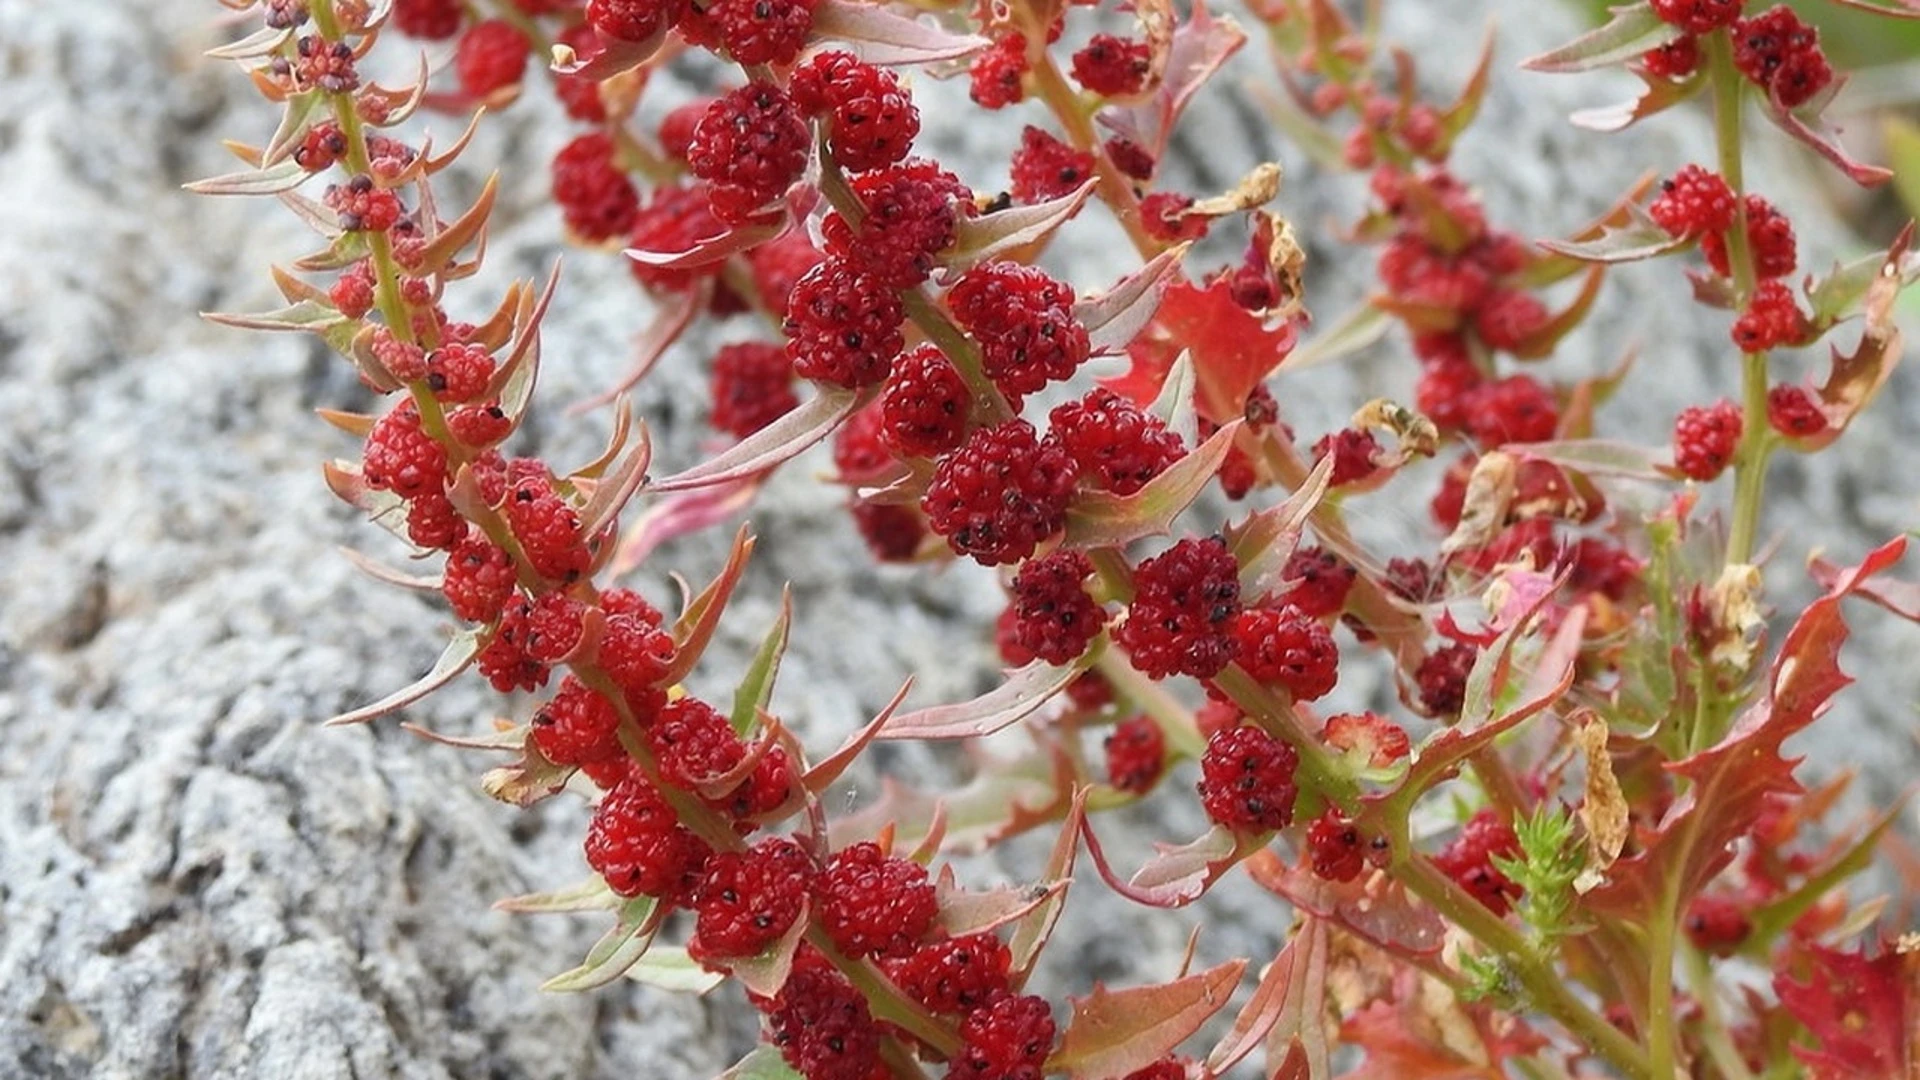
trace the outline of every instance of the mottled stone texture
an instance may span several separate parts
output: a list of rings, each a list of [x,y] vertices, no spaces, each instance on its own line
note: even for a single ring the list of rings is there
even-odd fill
[[[353,448],[310,410],[367,403],[343,365],[306,341],[228,331],[196,321],[195,310],[271,307],[265,269],[308,242],[272,202],[195,199],[178,185],[225,169],[218,138],[263,138],[272,120],[235,71],[198,59],[220,36],[217,4],[0,0],[0,752],[0,1077],[707,1077],[752,1039],[736,998],[703,1003],[623,985],[585,996],[541,996],[533,988],[582,954],[602,928],[594,917],[508,918],[491,900],[581,878],[581,805],[565,798],[523,815],[483,798],[470,756],[411,738],[392,721],[353,730],[321,729],[318,719],[402,684],[430,664],[449,621],[436,605],[359,577],[334,550],[343,543],[399,554],[324,492],[316,464]],[[923,577],[861,566],[837,496],[799,466],[780,478],[753,515],[763,543],[738,607],[695,688],[723,694],[792,579],[799,621],[778,704],[815,746],[831,745],[914,674],[917,701],[951,700],[989,685],[983,629],[998,605],[988,576],[963,567]],[[1706,153],[1701,116],[1667,118],[1643,135],[1595,141],[1564,126],[1565,112],[1606,97],[1596,80],[1502,77],[1459,161],[1504,223],[1542,234],[1584,220],[1645,168]],[[1640,433],[1660,433],[1678,407],[1732,387],[1722,324],[1685,306],[1670,269],[1628,269],[1561,370],[1595,370],[1635,342],[1643,354],[1633,390],[1606,414]],[[1914,519],[1911,476],[1885,468],[1915,436],[1914,386],[1903,379],[1835,461],[1784,465],[1769,525],[1787,530],[1780,580],[1816,541],[1845,557]],[[619,372],[644,307],[615,257],[575,253],[547,335],[546,413],[531,447],[565,462],[590,457],[605,417],[567,425],[558,410]],[[544,206],[545,158],[569,133],[546,102],[526,103],[495,124],[447,186],[449,203],[470,195],[495,161],[506,171],[488,273],[461,292],[461,310],[475,315],[509,276],[541,274],[559,254],[556,212]],[[1870,677],[1808,747],[1824,762],[1865,764],[1882,790],[1898,784],[1912,758],[1911,704],[1920,692],[1913,631],[1872,618],[1848,662]],[[1051,988],[1169,973],[1195,916],[1134,913],[1089,883],[1046,976]],[[1501,67],[1573,29],[1561,9],[1514,0],[1486,5],[1390,4],[1439,87],[1460,76],[1478,43],[1481,6],[1502,17]],[[1293,170],[1282,203],[1313,241],[1314,307],[1329,318],[1350,303],[1369,268],[1330,237],[1355,193],[1281,152]],[[1282,383],[1283,406],[1306,435],[1408,376],[1400,348],[1384,347],[1357,364]],[[679,350],[636,396],[669,470],[692,461],[701,444],[702,380],[693,348]],[[1226,185],[1262,152],[1253,105],[1208,103],[1171,174],[1191,187]],[[1002,183],[1016,128],[1001,130],[947,107],[929,110],[929,145],[982,188]],[[1203,952],[1260,957],[1280,939],[1285,918],[1246,888],[1226,889]],[[1836,257],[1825,199],[1794,157],[1764,162],[1760,182],[1801,221],[1811,266]],[[409,715],[443,731],[483,731],[498,703],[468,681]],[[639,579],[662,602],[672,597],[664,569],[709,574],[722,552],[723,530],[665,551]],[[1114,244],[1087,242],[1060,264],[1084,286],[1115,277]],[[1177,798],[1131,827],[1174,839],[1198,831],[1196,808]],[[877,756],[926,778],[949,774],[953,757],[908,747]],[[1368,533],[1391,538],[1425,526],[1407,511],[1361,506]],[[969,871],[988,881],[1032,862],[1025,850]]]

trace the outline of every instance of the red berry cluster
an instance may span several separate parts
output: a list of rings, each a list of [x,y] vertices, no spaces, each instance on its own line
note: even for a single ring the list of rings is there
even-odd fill
[[[1079,551],[1063,550],[1027,562],[1015,576],[1012,587],[1016,637],[1021,647],[1050,664],[1067,664],[1079,658],[1106,623],[1105,610],[1087,594],[1083,583],[1093,569],[1088,557]]]
[[[1514,859],[1520,854],[1519,841],[1510,824],[1493,809],[1483,809],[1475,814],[1464,826],[1460,835],[1434,858],[1435,865],[1470,895],[1498,915],[1506,915],[1523,894],[1523,890],[1498,869],[1493,861],[1497,858]]]
[[[1717,478],[1731,462],[1743,432],[1744,421],[1740,406],[1730,401],[1724,400],[1711,406],[1694,406],[1683,410],[1675,422],[1673,441],[1675,467],[1688,478],[1703,482]]]
[[[938,460],[921,506],[933,531],[947,540],[953,551],[990,566],[1021,561],[1062,528],[1077,477],[1072,460],[1051,435],[1043,441],[1025,420],[1016,418],[999,425],[975,429],[958,448]]]
[[[1167,551],[1140,564],[1134,571],[1135,594],[1115,635],[1134,667],[1155,679],[1178,673],[1204,679],[1217,675],[1234,658],[1240,601],[1239,567],[1221,536],[1182,539]]]
[[[1804,23],[1790,7],[1780,4],[1755,17],[1740,20],[1732,29],[1735,67],[1786,108],[1795,108],[1812,100],[1833,81],[1833,71],[1819,43],[1819,30]]]
[[[1202,778],[1197,786],[1204,809],[1214,822],[1236,832],[1266,832],[1285,828],[1293,820],[1293,808],[1298,792],[1294,776],[1298,763],[1298,752],[1258,727],[1238,726],[1217,731],[1209,740],[1202,758]]]
[[[1020,399],[1052,382],[1069,379],[1090,354],[1089,334],[1073,311],[1075,297],[1072,289],[1035,267],[1012,262],[989,262],[966,272],[947,294],[947,303],[957,322],[979,341],[983,370],[1016,409]]]

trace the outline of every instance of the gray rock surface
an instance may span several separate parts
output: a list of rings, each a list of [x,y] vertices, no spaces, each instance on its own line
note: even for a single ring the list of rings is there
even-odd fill
[[[194,199],[179,185],[227,169],[220,137],[259,140],[272,120],[233,70],[198,58],[219,37],[213,3],[0,1],[0,1077],[658,1077],[699,1079],[723,1068],[753,1037],[733,1000],[670,997],[630,984],[582,996],[538,995],[546,976],[573,964],[601,927],[593,917],[508,918],[490,901],[584,876],[576,800],[557,799],[526,815],[490,802],[476,789],[474,758],[403,734],[394,723],[333,731],[317,721],[382,693],[425,669],[447,617],[425,601],[359,577],[334,550],[345,544],[398,554],[326,493],[315,465],[348,442],[317,421],[314,406],[351,407],[365,401],[343,365],[307,342],[220,330],[194,312],[270,306],[265,266],[287,261],[309,241],[272,202]],[[764,543],[734,616],[697,687],[730,684],[777,603],[778,583],[796,581],[796,643],[777,703],[816,747],[834,743],[913,674],[918,701],[950,700],[984,687],[992,677],[984,651],[970,652],[997,606],[990,580],[970,567],[927,576],[872,570],[843,557],[855,540],[835,495],[790,468],[754,512]],[[1540,234],[1563,229],[1602,205],[1644,168],[1705,153],[1697,115],[1664,119],[1644,133],[1601,141],[1570,131],[1560,117],[1603,98],[1593,82],[1531,76],[1503,81],[1460,161],[1504,222]],[[1817,541],[1851,556],[1872,539],[1916,523],[1912,475],[1849,463],[1895,461],[1918,433],[1912,379],[1902,379],[1851,440],[1844,460],[1785,466],[1771,525],[1790,531],[1783,564]],[[1636,339],[1646,348],[1635,392],[1609,416],[1643,432],[1661,431],[1679,406],[1730,388],[1722,326],[1699,319],[1660,271],[1626,271],[1565,370],[1595,369]],[[1912,759],[1911,707],[1920,688],[1911,628],[1865,619],[1849,661],[1872,675],[1810,748],[1827,763],[1872,764],[1882,788],[1898,784]],[[462,293],[477,311],[510,276],[540,274],[559,253],[543,159],[566,130],[540,105],[520,106],[470,153],[474,170],[512,154],[487,272]],[[573,254],[549,325],[543,391],[551,407],[604,385],[644,315],[618,260]],[[1100,909],[1061,934],[1049,985],[1166,974],[1196,916],[1145,915],[1111,901],[1096,884],[1077,899]],[[1574,22],[1556,6],[1390,4],[1438,85],[1452,85],[1470,57],[1482,6],[1501,15],[1504,62],[1567,36]],[[1282,385],[1287,410],[1303,431],[1334,422],[1405,372],[1393,350]],[[704,393],[687,351],[673,356],[636,397],[658,429],[663,467],[695,459]],[[1249,889],[1223,889],[1204,950],[1213,957],[1270,951],[1285,923]],[[929,139],[983,188],[1003,180],[1005,134],[932,109]],[[1194,146],[1227,152],[1186,175],[1227,180],[1256,158],[1243,107],[1210,104]],[[482,731],[499,702],[467,680],[410,712],[409,720],[450,732]],[[1295,166],[1284,203],[1308,236],[1320,235],[1352,197]],[[1768,167],[1762,175],[1811,236],[1832,236],[1825,202],[1796,166]],[[1367,268],[1323,242],[1314,247],[1316,309],[1342,311]],[[639,576],[659,600],[668,565],[697,580],[718,565],[722,536],[676,543]],[[584,460],[605,420],[562,426],[556,407],[533,434],[555,460]],[[1110,246],[1086,244],[1062,268],[1086,285],[1111,278]],[[929,777],[949,773],[952,756],[904,747],[884,759]],[[1134,825],[1180,838],[1198,830],[1190,806]],[[1016,872],[1032,851],[979,862],[981,880]],[[1390,536],[1418,523],[1380,508],[1367,531]],[[450,192],[471,195],[477,177],[463,173]]]

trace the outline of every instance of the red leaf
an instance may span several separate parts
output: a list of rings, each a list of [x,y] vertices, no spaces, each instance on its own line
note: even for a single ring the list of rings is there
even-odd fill
[[[1272,1032],[1272,1046],[1286,1039],[1288,1064],[1299,1058],[1310,1076],[1328,1076],[1326,1060],[1328,1055],[1324,1020],[1328,955],[1328,930],[1324,921],[1307,916],[1292,939],[1268,967],[1254,993],[1236,1017],[1233,1027],[1209,1054],[1204,1064],[1204,1076],[1222,1076]]]
[[[1765,697],[1746,709],[1721,743],[1666,768],[1693,781],[1642,851],[1613,865],[1607,881],[1587,895],[1600,910],[1631,915],[1649,911],[1671,875],[1679,874],[1678,896],[1694,896],[1730,858],[1729,846],[1758,820],[1768,796],[1801,791],[1792,773],[1799,760],[1781,757],[1782,743],[1814,722],[1834,694],[1852,681],[1838,666],[1839,650],[1849,634],[1841,612],[1841,601],[1870,577],[1897,562],[1905,551],[1906,539],[1898,537],[1870,553],[1860,565],[1839,574],[1825,595],[1805,609],[1780,646]]]
[[[1143,406],[1152,402],[1182,349],[1191,355],[1198,381],[1197,402],[1201,413],[1217,424],[1242,416],[1248,394],[1286,360],[1297,338],[1293,323],[1271,326],[1233,301],[1223,280],[1205,288],[1180,279],[1167,288],[1153,323],[1129,351],[1134,363],[1127,374],[1103,382],[1111,389]]]
[[[1527,70],[1555,73],[1570,73],[1625,63],[1681,35],[1678,28],[1660,19],[1646,2],[1612,8],[1609,22],[1585,34],[1568,44],[1524,61],[1521,66]]]
[[[1818,1049],[1795,1046],[1793,1053],[1811,1068],[1810,1080],[1908,1080],[1909,1034],[1920,1030],[1920,1001],[1916,1001],[1915,976],[1920,973],[1920,955],[1889,948],[1871,960],[1862,952],[1841,952],[1814,945],[1805,953],[1811,966],[1806,982],[1795,982],[1782,972],[1772,982],[1782,1005],[1814,1035]]]
[[[1302,868],[1289,866],[1269,849],[1257,853],[1246,861],[1248,875],[1258,884],[1293,904],[1298,910],[1334,923],[1396,956],[1413,961],[1437,956],[1445,943],[1446,925],[1433,909],[1412,899],[1403,887],[1384,874],[1366,874],[1348,884],[1329,883]]]
[[[1115,875],[1095,834],[1088,821],[1083,828],[1088,849],[1100,874],[1110,887],[1129,899],[1144,905],[1163,908],[1181,907],[1198,898],[1229,869],[1245,856],[1244,845],[1258,850],[1259,838],[1243,839],[1217,825],[1194,841],[1181,845],[1156,844],[1156,854],[1129,879],[1123,881]]]
[[[1047,1071],[1066,1070],[1077,1080],[1114,1080],[1163,1058],[1228,1003],[1247,961],[1232,960],[1204,972],[1180,978],[1166,984],[1109,991],[1097,984],[1089,997],[1072,999],[1073,1014],[1059,1048],[1047,1063]]]

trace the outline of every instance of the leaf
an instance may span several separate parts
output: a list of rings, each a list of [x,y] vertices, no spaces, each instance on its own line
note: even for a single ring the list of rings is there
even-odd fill
[[[1590,868],[1603,870],[1618,858],[1630,833],[1629,807],[1613,769],[1608,747],[1610,733],[1606,722],[1596,713],[1588,711],[1576,733],[1576,741],[1587,764],[1584,798],[1578,810],[1579,819],[1587,834]]]
[[[1308,1038],[1324,1044],[1325,981],[1327,964],[1327,928],[1322,920],[1309,916],[1302,918],[1292,938],[1263,971],[1255,991],[1236,1016],[1231,1029],[1210,1051],[1203,1064],[1205,1077],[1221,1076],[1241,1061],[1273,1031],[1277,1037],[1285,1032],[1293,1046]]]
[[[891,716],[907,695],[913,684],[910,676],[875,719],[864,727],[831,755],[806,771],[801,781],[806,790],[817,795],[834,782],[844,771],[884,729]]]
[[[1438,956],[1446,942],[1447,925],[1433,908],[1413,898],[1401,884],[1384,874],[1364,874],[1352,883],[1329,883],[1302,867],[1288,866],[1269,848],[1254,853],[1245,863],[1250,879],[1312,917],[1337,925],[1398,958],[1418,962]]]
[[[1587,263],[1612,264],[1649,259],[1686,247],[1693,242],[1690,238],[1673,236],[1648,219],[1636,214],[1626,226],[1606,225],[1598,238],[1580,241],[1540,240],[1539,246],[1551,252]]]
[[[436,592],[442,588],[443,578],[441,574],[413,575],[381,563],[369,555],[351,548],[339,547],[338,551],[358,570],[372,579],[397,587],[421,591]]]
[[[1799,442],[1809,449],[1818,449],[1833,442],[1882,389],[1900,359],[1903,341],[1901,330],[1893,318],[1893,308],[1904,282],[1905,256],[1916,229],[1910,221],[1890,249],[1879,276],[1868,289],[1864,305],[1864,320],[1861,338],[1852,355],[1844,354],[1836,347],[1831,349],[1831,364],[1827,381],[1819,388],[1817,401],[1828,420],[1828,430]]]
[[[812,23],[813,37],[847,45],[865,62],[878,65],[916,65],[968,56],[991,45],[988,39],[974,35],[955,34],[895,13],[880,5],[848,0],[822,0],[815,10]]]
[[[1080,211],[1097,185],[1097,180],[1089,179],[1073,192],[1032,205],[1019,206],[964,219],[957,225],[955,243],[941,259],[942,265],[952,274],[959,274],[972,267],[1045,240]]]
[[[1080,835],[1086,823],[1087,788],[1073,789],[1063,824],[1037,886],[1050,890],[1046,899],[1018,920],[1009,939],[1011,985],[1017,991],[1024,988],[1037,964],[1040,955],[1065,909],[1067,890],[1078,854]],[[1062,753],[1056,757],[1056,788],[1071,783],[1072,775],[1063,775],[1059,767],[1072,767]]]
[[[1641,74],[1646,90],[1631,100],[1611,105],[1578,110],[1571,114],[1570,122],[1576,127],[1601,133],[1617,132],[1697,96],[1707,84],[1706,78],[1692,78],[1678,82],[1661,77],[1652,77]]]
[[[1878,15],[1909,19],[1920,19],[1920,0],[1888,0],[1898,6],[1890,7],[1877,0],[1832,0],[1836,3]]]
[[[445,269],[458,253],[479,237],[485,228],[498,193],[499,176],[497,172],[490,175],[477,199],[461,217],[443,227],[421,252],[418,265],[408,271],[421,276],[430,276]]]
[[[1513,347],[1512,352],[1516,359],[1537,360],[1550,356],[1559,343],[1586,318],[1598,296],[1605,274],[1604,265],[1592,265],[1589,269],[1579,294],[1561,311],[1553,316],[1541,327]]]
[[[932,707],[896,716],[880,731],[878,738],[885,740],[910,739],[922,740],[982,737],[1005,728],[1032,714],[1092,665],[1105,645],[1100,638],[1072,665],[1056,667],[1038,659],[1009,673],[1001,685],[967,702]]]
[[[1351,310],[1334,323],[1323,333],[1296,349],[1286,362],[1290,370],[1301,370],[1338,360],[1366,349],[1380,340],[1391,325],[1385,311],[1376,305],[1364,304]]]
[[[605,986],[621,976],[645,954],[670,907],[660,907],[651,897],[638,897],[624,902],[620,908],[616,924],[594,945],[581,965],[548,980],[539,989],[550,992],[578,992]]]
[[[667,35],[664,28],[645,42],[634,42],[613,38],[600,38],[600,47],[584,58],[579,56],[567,45],[553,46],[551,69],[556,75],[569,75],[595,82],[603,82],[612,77],[639,67],[654,56]]]
[[[682,946],[656,946],[626,971],[626,979],[675,993],[689,993],[704,996],[725,982],[726,974],[707,970],[691,958]]]
[[[1074,306],[1074,315],[1088,331],[1093,355],[1122,351],[1152,321],[1168,283],[1178,274],[1180,265],[1191,244],[1182,243],[1162,252],[1136,271],[1124,277],[1106,292],[1080,299]]]
[[[492,907],[496,910],[519,914],[545,914],[617,909],[627,902],[612,891],[601,876],[596,875],[574,885],[550,892],[530,894],[496,901]]]
[[[982,892],[969,891],[959,887],[950,864],[943,866],[935,883],[939,927],[951,937],[990,931],[1023,918],[1065,891],[1071,882],[1063,877],[1045,883],[1028,886],[1005,886]]]
[[[1119,547],[1141,538],[1170,534],[1174,522],[1209,485],[1231,448],[1233,437],[1244,421],[1234,420],[1131,495],[1119,496],[1103,492],[1082,492],[1068,509],[1064,543],[1075,548]]]
[[[1097,982],[1090,996],[1070,999],[1073,1012],[1059,1047],[1047,1061],[1046,1071],[1066,1070],[1077,1080],[1115,1080],[1162,1059],[1228,1003],[1247,962],[1236,958],[1211,969],[1163,984],[1109,991]]]
[[[577,415],[612,401],[638,384],[653,368],[670,347],[681,337],[707,307],[714,287],[711,280],[703,279],[688,295],[675,297],[668,308],[651,321],[635,340],[635,361],[624,374],[606,389],[569,407],[569,414]]]
[[[1633,444],[1593,439],[1581,439],[1527,444],[1511,447],[1511,452],[1527,460],[1543,462],[1590,476],[1614,476],[1643,480],[1658,480],[1665,477],[1658,464],[1664,453]]]
[[[293,189],[305,181],[311,174],[295,160],[289,158],[269,167],[222,175],[188,183],[183,186],[185,190],[202,195],[253,195],[272,194]]]
[[[331,327],[348,322],[337,310],[313,301],[301,301],[285,307],[264,313],[247,314],[204,312],[202,317],[214,323],[241,329],[265,331],[308,331],[321,334]]]
[[[625,249],[623,253],[626,257],[645,266],[674,269],[693,269],[714,266],[734,256],[767,242],[786,230],[788,222],[783,218],[770,222],[757,222],[698,240],[690,247],[670,252],[636,248]]]
[[[546,758],[530,736],[530,728],[523,736],[518,757],[510,763],[487,771],[481,778],[481,788],[490,798],[524,809],[553,796],[563,789],[575,771],[574,767],[559,765]]]
[[[1883,581],[1858,585],[1854,594],[1908,621],[1920,622],[1920,583],[1905,581]],[[1831,588],[1845,571],[1829,561],[1817,556],[1809,560],[1809,573],[1823,588]]]
[[[1195,1],[1186,20],[1176,28],[1160,74],[1159,87],[1148,100],[1128,106],[1103,108],[1098,117],[1103,125],[1161,156],[1171,134],[1192,97],[1245,43],[1248,35],[1230,18],[1214,18],[1203,2]]]
[[[1798,109],[1787,108],[1773,92],[1768,94],[1765,112],[1775,125],[1825,158],[1851,180],[1862,187],[1875,187],[1893,178],[1892,170],[1855,161],[1838,143],[1839,130],[1824,121],[1825,105],[1846,81],[1846,76],[1836,76],[1816,101]]]
[[[203,53],[207,58],[225,60],[244,60],[268,55],[275,52],[292,37],[293,31],[291,27],[278,28],[265,26],[239,40],[207,50]]]
[[[1262,596],[1277,586],[1305,525],[1328,491],[1334,458],[1328,454],[1320,460],[1293,494],[1280,504],[1258,512],[1236,527],[1229,527],[1226,534],[1230,549],[1239,565],[1242,596]]]
[[[581,533],[586,536],[596,536],[614,525],[621,511],[646,482],[647,470],[652,458],[652,443],[645,424],[639,426],[637,439],[630,451],[621,457],[613,473],[596,481],[587,503],[580,511]]]
[[[787,1065],[777,1049],[763,1045],[756,1048],[740,1061],[715,1080],[803,1080],[800,1074]]]
[[[1116,892],[1138,903],[1161,908],[1181,907],[1200,897],[1214,882],[1243,857],[1241,840],[1231,831],[1216,825],[1196,840],[1179,846],[1155,843],[1156,853],[1129,879],[1124,881],[1114,875],[1089,821],[1082,830],[1090,853],[1102,877]],[[1258,850],[1259,839],[1248,840]]]
[[[480,649],[480,638],[485,628],[468,628],[455,633],[429,672],[412,684],[367,705],[337,715],[326,721],[326,726],[340,726],[367,722],[416,702],[449,682],[472,664]]]
[[[1125,376],[1103,381],[1106,386],[1142,405],[1154,399],[1177,354],[1183,349],[1192,355],[1199,384],[1198,403],[1201,413],[1217,424],[1243,415],[1248,395],[1288,358],[1297,338],[1291,321],[1272,326],[1233,302],[1224,280],[1200,288],[1182,278],[1168,286],[1152,325],[1130,349],[1134,366]]]
[[[744,736],[753,729],[757,717],[768,707],[781,659],[787,646],[792,617],[791,586],[783,589],[780,612],[761,644],[734,694],[730,722],[735,734]]]
[[[807,904],[803,903],[800,913],[785,933],[758,956],[728,960],[729,973],[751,993],[770,998],[778,994],[788,980],[796,953],[808,929],[810,918]]]
[[[1763,698],[1748,706],[1719,744],[1665,768],[1691,782],[1638,853],[1615,863],[1604,883],[1586,895],[1603,912],[1645,913],[1665,889],[1677,889],[1675,895],[1693,897],[1731,857],[1730,845],[1754,825],[1771,795],[1802,790],[1792,774],[1797,761],[1781,757],[1783,741],[1809,726],[1824,711],[1832,696],[1852,681],[1838,667],[1838,654],[1849,633],[1841,611],[1842,601],[1868,579],[1898,561],[1905,549],[1905,538],[1897,538],[1872,551],[1861,564],[1840,574],[1824,595],[1804,609],[1780,645]]]
[[[754,539],[745,525],[736,534],[727,562],[711,583],[690,601],[672,629],[677,651],[674,660],[661,680],[663,685],[671,685],[685,678],[693,669],[717,627],[719,619],[733,590],[737,585],[755,545]]]
[[[1583,35],[1565,45],[1523,61],[1522,68],[1538,72],[1565,73],[1584,71],[1624,63],[1681,35],[1680,29],[1660,19],[1649,3],[1642,2],[1630,6],[1610,8],[1610,19],[1606,24]]]
[[[609,567],[610,576],[618,578],[640,566],[655,548],[671,539],[700,531],[736,515],[751,505],[765,482],[767,474],[762,473],[735,481],[672,494],[649,507],[623,530]]]
[[[1773,986],[1782,1006],[1816,1038],[1818,1048],[1794,1047],[1794,1054],[1819,1077],[1846,1077],[1850,1080],[1909,1080],[1909,1038],[1920,1026],[1920,992],[1916,992],[1916,975],[1920,975],[1920,954],[1890,946],[1871,959],[1862,951],[1842,952],[1814,944],[1804,950],[1809,969],[1806,982],[1795,982],[1785,972],[1774,975]]]
[[[707,461],[651,485],[654,491],[669,492],[721,484],[749,477],[779,466],[828,436],[865,402],[871,391],[822,386],[811,400]]]

